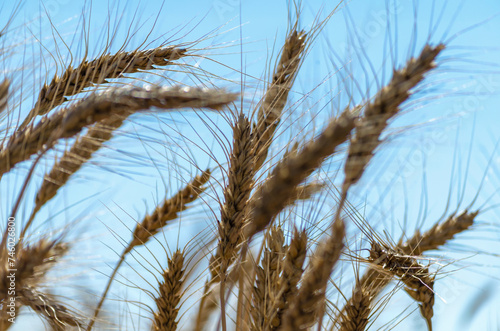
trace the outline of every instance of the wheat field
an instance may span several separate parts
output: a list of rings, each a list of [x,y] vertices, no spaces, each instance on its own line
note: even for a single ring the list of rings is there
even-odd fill
[[[346,1],[335,3],[316,1],[251,2],[218,0],[208,3],[133,2],[47,1],[29,0],[0,6],[0,133],[0,204],[2,227],[0,286],[1,330],[252,330],[498,330],[498,233],[499,124],[496,106],[500,92],[499,50],[494,30],[500,26],[500,6],[491,0],[477,6],[471,1]]]

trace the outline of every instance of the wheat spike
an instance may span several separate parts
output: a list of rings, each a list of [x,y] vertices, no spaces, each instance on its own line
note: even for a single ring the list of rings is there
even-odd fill
[[[168,261],[168,267],[163,274],[163,282],[160,283],[159,291],[159,295],[155,300],[157,307],[157,311],[154,316],[153,330],[164,331],[175,331],[177,328],[178,321],[176,320],[180,306],[179,305],[182,295],[182,289],[184,273],[184,257],[183,252],[177,250]]]
[[[85,88],[104,83],[109,79],[122,77],[126,73],[133,73],[143,70],[147,70],[154,69],[154,66],[163,66],[171,64],[171,61],[177,60],[184,56],[187,50],[183,48],[178,48],[174,46],[160,47],[148,50],[137,50],[130,52],[125,52],[121,51],[112,55],[103,55],[91,61],[84,60],[80,65],[75,68],[68,66],[64,73],[60,77],[56,76],[52,79],[51,83],[44,85],[39,93],[37,102],[20,127],[20,129],[24,129],[37,115],[43,115],[47,113],[52,109],[62,104],[67,100],[64,96],[71,96],[82,92]]]
[[[256,171],[261,168],[267,156],[270,145],[277,127],[281,119],[281,115],[287,100],[290,89],[294,82],[297,73],[303,58],[307,43],[307,34],[303,31],[297,31],[296,25],[289,34],[282,49],[281,56],[275,68],[270,85],[265,93],[258,112],[258,121],[254,131],[257,139],[257,145],[256,152],[257,158],[255,167]]]
[[[317,320],[317,315],[324,303],[326,287],[332,271],[341,254],[342,250],[344,246],[343,242],[345,235],[345,226],[343,220],[337,219],[332,226],[332,234],[320,242],[311,260],[309,269],[303,276],[301,287],[291,303],[289,308],[284,315],[282,320],[283,324],[279,330],[287,331],[307,329],[313,325]]]
[[[334,153],[337,146],[345,142],[354,126],[354,119],[350,111],[346,109],[342,112],[338,118],[332,119],[328,125],[318,137],[305,145],[301,150],[294,153],[289,153],[288,157],[279,162],[273,170],[269,178],[253,195],[251,201],[251,210],[250,223],[246,230],[246,236],[249,238],[258,232],[263,230],[271,221],[290,201],[293,198],[299,184],[303,182],[313,171],[319,167],[326,158]]]
[[[211,258],[210,263],[210,267],[212,282],[218,281],[222,275],[226,273],[227,269],[234,260],[236,255],[238,246],[241,244],[243,222],[250,193],[253,187],[254,161],[252,150],[253,143],[251,133],[251,128],[250,123],[246,117],[240,115],[238,121],[233,129],[233,149],[230,158],[230,162],[228,172],[227,185],[224,189],[224,203],[221,209],[221,218],[218,225],[219,236],[219,240],[216,252]]]
[[[407,100],[410,95],[413,88],[423,80],[425,74],[436,66],[435,59],[445,47],[442,43],[434,47],[426,45],[417,58],[411,58],[403,68],[395,71],[389,84],[379,90],[374,99],[365,106],[364,114],[356,124],[356,132],[351,141],[345,167],[345,177],[343,191],[347,192],[348,187],[354,184],[360,179],[363,172],[373,155],[374,151],[380,143],[379,139],[382,132],[387,127],[387,121],[398,113],[400,105]]]
[[[94,94],[75,104],[63,109],[49,117],[42,118],[35,127],[29,127],[14,134],[9,140],[6,146],[2,146],[0,153],[0,176],[9,171],[14,165],[27,159],[37,152],[51,148],[59,139],[71,137],[81,131],[85,127],[114,116],[125,116],[138,111],[156,107],[162,109],[173,109],[187,107],[205,107],[217,109],[235,100],[237,95],[220,91],[205,89],[181,87],[164,87],[150,86],[148,87],[124,87],[112,89],[102,93]]]
[[[267,327],[272,330],[276,330],[281,326],[283,317],[290,305],[290,302],[297,292],[297,286],[304,272],[303,265],[306,257],[307,249],[307,234],[305,230],[300,231],[294,228],[293,236],[289,245],[286,250],[286,252],[282,267],[283,271],[278,282],[279,290],[273,305],[270,309],[270,322]]]
[[[370,307],[372,299],[371,292],[366,289],[362,288],[359,290],[354,290],[352,295],[350,299],[346,304],[342,313],[340,325],[340,331],[363,331],[366,329],[369,319],[370,311]]]

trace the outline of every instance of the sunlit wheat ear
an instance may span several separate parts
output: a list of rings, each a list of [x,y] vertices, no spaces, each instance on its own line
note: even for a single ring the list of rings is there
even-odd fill
[[[287,310],[282,319],[282,325],[279,330],[287,331],[307,329],[323,317],[321,312],[325,303],[325,294],[328,281],[335,265],[339,259],[344,245],[343,241],[345,236],[345,226],[342,220],[336,219],[331,227],[332,233],[328,237],[323,239],[318,245],[310,261],[309,267],[302,279],[300,287],[296,295],[292,299]]]
[[[1,278],[0,287],[0,300],[6,303],[10,296],[9,291],[11,287],[11,281],[14,281],[16,292],[16,311],[23,304],[21,288],[32,288],[43,282],[46,272],[69,250],[69,245],[58,240],[52,240],[42,239],[32,245],[17,245],[15,259],[10,255],[6,248],[1,250],[2,255],[0,273]],[[7,310],[2,310],[1,319],[2,330],[7,328],[11,324],[8,323],[9,315],[6,315]],[[13,273],[15,275],[14,279],[7,277]]]
[[[103,55],[93,60],[89,61],[85,60],[75,68],[69,66],[61,76],[55,76],[50,83],[43,86],[39,94],[37,102],[20,127],[21,130],[26,126],[38,115],[43,115],[47,113],[52,109],[62,104],[67,101],[66,96],[71,96],[82,92],[85,88],[104,83],[109,79],[122,77],[126,73],[133,73],[143,70],[150,70],[156,67],[168,65],[173,61],[185,56],[187,50],[183,48],[178,48],[174,46],[167,47],[160,47],[148,50],[137,50],[130,52],[125,52],[121,51],[112,55]]]
[[[289,203],[290,199],[294,198],[294,193],[299,185],[320,166],[325,159],[333,154],[338,146],[347,140],[354,125],[354,117],[350,110],[346,109],[336,118],[332,119],[328,125],[316,139],[310,141],[301,149],[295,153],[289,153],[288,157],[280,161],[272,171],[268,180],[261,186],[257,190],[251,198],[251,215],[249,224],[245,231],[248,238],[263,230],[276,215]]]
[[[274,309],[278,304],[280,297],[280,275],[283,269],[283,261],[286,250],[284,234],[281,227],[272,226],[266,235],[265,242],[265,247],[261,263],[257,268],[255,284],[253,288],[252,304],[250,310],[253,320],[251,330],[269,330],[272,324],[272,319],[275,314]]]
[[[290,306],[290,302],[295,296],[297,292],[297,286],[302,276],[304,271],[303,267],[307,251],[307,232],[304,230],[301,231],[294,229],[292,238],[286,250],[282,268],[283,270],[276,285],[278,289],[275,300],[270,308],[270,317],[269,323],[266,327],[272,330],[279,329],[283,322],[283,315],[286,313]]]
[[[40,316],[43,317],[54,330],[63,331],[68,329],[68,327],[76,327],[80,330],[84,326],[84,322],[81,316],[53,298],[50,295],[42,293],[31,287],[25,287],[20,289],[18,299],[21,304],[31,308]]]
[[[234,260],[236,256],[238,247],[241,243],[242,239],[242,229],[248,201],[254,182],[254,159],[252,150],[253,142],[250,121],[241,114],[237,122],[234,126],[233,131],[233,146],[230,158],[229,168],[227,172],[227,184],[224,189],[224,203],[221,209],[221,218],[218,224],[219,240],[215,254],[211,258],[210,263],[210,267],[212,282],[218,281],[227,271],[227,269]]]
[[[5,79],[0,83],[0,118],[2,118],[2,114],[5,109],[6,109],[7,105],[10,84],[9,80]]]
[[[178,250],[172,254],[172,257],[168,258],[168,268],[163,273],[163,280],[159,285],[159,296],[155,299],[157,310],[154,315],[153,330],[164,331],[176,331],[178,322],[177,317],[180,306],[180,302],[182,295],[182,287],[184,279],[184,253]]]
[[[414,258],[381,246],[373,241],[371,249],[369,260],[374,264],[382,267],[384,271],[387,271],[400,279],[405,286],[406,291],[415,301],[419,302],[420,310],[427,323],[429,330],[432,331],[432,323],[431,319],[433,315],[434,295],[433,287],[435,278],[430,275],[428,267],[423,266]]]
[[[454,238],[455,235],[467,230],[473,225],[475,219],[479,212],[480,211],[470,212],[467,209],[458,215],[454,214],[449,216],[443,223],[436,223],[433,227],[422,234],[417,230],[413,237],[405,242],[398,245],[407,255],[421,255],[423,252],[436,249],[443,245],[448,241]]]
[[[348,188],[360,179],[374,152],[380,143],[380,136],[387,125],[387,121],[398,113],[401,104],[407,100],[410,95],[413,88],[422,81],[426,73],[436,66],[435,59],[445,47],[442,43],[436,46],[425,45],[419,56],[415,58],[411,58],[403,68],[394,71],[391,81],[376,94],[373,100],[366,105],[363,116],[356,123],[356,127],[355,134],[351,140],[345,167],[345,178],[343,186],[343,193],[347,192]]]
[[[127,254],[138,246],[143,245],[157,233],[172,221],[178,218],[179,213],[187,209],[189,204],[197,199],[205,189],[204,185],[208,182],[211,176],[210,170],[206,170],[202,174],[197,176],[182,189],[177,192],[173,197],[166,199],[162,204],[158,206],[152,214],[145,216],[141,223],[138,223],[133,232],[133,238],[122,253],[119,260],[110,277],[99,302],[95,309],[94,314],[86,330],[91,330],[96,320],[100,310],[118,270],[124,261]]]
[[[126,116],[132,113],[156,107],[162,109],[172,109],[188,107],[199,108],[204,107],[218,109],[237,99],[237,94],[217,90],[181,87],[164,87],[150,86],[148,87],[123,87],[111,89],[105,92],[94,94],[48,117],[42,118],[35,127],[28,127],[14,134],[0,152],[0,176],[9,171],[14,165],[27,159],[37,152],[46,150],[54,146],[59,139],[71,137],[78,133],[85,127],[114,116]]]
[[[256,152],[257,158],[255,167],[256,171],[261,168],[267,156],[270,145],[277,127],[282,117],[282,112],[287,101],[289,92],[293,84],[303,58],[307,43],[307,34],[303,31],[297,31],[296,26],[294,27],[287,37],[281,52],[281,56],[274,70],[271,82],[265,93],[260,105],[258,113],[258,120],[254,130],[256,141]]]
[[[366,289],[362,288],[359,290],[354,290],[350,300],[346,304],[342,313],[340,324],[340,331],[364,331],[366,328],[369,321],[370,309],[372,298],[371,292]]]

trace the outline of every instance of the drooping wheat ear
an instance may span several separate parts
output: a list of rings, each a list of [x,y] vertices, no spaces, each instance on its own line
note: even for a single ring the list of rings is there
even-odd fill
[[[270,318],[270,323],[267,327],[271,330],[275,330],[279,329],[283,322],[283,316],[290,306],[290,301],[293,299],[297,292],[297,286],[302,276],[304,271],[303,267],[307,251],[307,232],[304,230],[300,231],[294,228],[293,236],[289,245],[287,248],[285,257],[283,263],[283,271],[280,276],[278,284],[279,290],[274,304],[270,309],[271,313]]]
[[[37,102],[20,127],[21,130],[28,125],[37,115],[43,115],[47,113],[52,109],[62,104],[68,100],[64,97],[75,95],[81,92],[86,88],[98,84],[107,83],[107,79],[118,78],[127,73],[133,73],[143,70],[149,70],[154,69],[154,66],[163,66],[171,64],[171,61],[177,60],[186,55],[187,50],[183,48],[178,48],[174,46],[160,47],[148,50],[137,50],[130,52],[125,52],[121,51],[113,55],[105,54],[91,61],[84,61],[75,68],[70,65],[60,77],[56,75],[48,85],[44,84],[39,94]]]
[[[303,277],[301,286],[298,291],[297,295],[293,297],[288,309],[284,315],[282,321],[282,326],[279,330],[287,331],[308,329],[322,316],[317,316],[325,302],[325,295],[327,284],[334,267],[340,256],[344,246],[343,242],[345,235],[345,227],[344,222],[340,219],[336,219],[332,226],[332,234],[320,242],[311,259],[309,268]]]
[[[274,70],[271,82],[267,89],[263,98],[260,103],[260,107],[258,113],[258,120],[254,130],[256,139],[256,152],[257,158],[255,166],[256,171],[261,168],[267,156],[270,145],[277,127],[281,119],[281,115],[288,98],[289,92],[293,84],[303,58],[307,43],[307,34],[303,31],[297,31],[296,24],[290,32],[282,49],[280,58]]]
[[[387,121],[398,113],[400,105],[407,100],[411,93],[411,91],[424,77],[424,75],[436,66],[435,59],[444,48],[444,44],[440,44],[434,47],[427,44],[418,57],[410,59],[404,68],[394,71],[391,81],[377,93],[373,100],[366,105],[364,114],[356,124],[356,131],[354,136],[351,140],[348,155],[345,166],[345,178],[343,188],[343,192],[347,192],[348,188],[359,180],[373,155],[374,151],[380,143],[380,135],[387,125]]]
[[[280,226],[272,226],[266,235],[265,242],[266,246],[264,250],[262,259],[261,266],[257,266],[255,285],[253,288],[253,304],[249,310],[253,318],[251,328],[251,330],[258,331],[269,330],[272,323],[272,319],[275,314],[274,309],[279,300],[280,281],[280,277],[283,267],[283,262],[287,248],[284,244],[284,233]]]
[[[360,288],[360,290],[355,289],[350,300],[346,304],[342,313],[340,324],[340,331],[364,331],[366,328],[369,321],[370,309],[372,298],[371,292],[364,288]]]
[[[184,273],[184,254],[178,249],[168,260],[168,269],[165,270],[163,274],[163,282],[160,283],[159,292],[159,296],[155,299],[157,310],[154,315],[153,330],[162,331],[176,331],[178,322],[176,319],[180,308],[180,302],[182,295],[182,289]]]
[[[197,199],[205,189],[204,185],[208,182],[211,176],[211,172],[207,169],[202,174],[197,176],[182,189],[177,192],[173,197],[164,200],[162,204],[156,208],[152,214],[145,216],[141,223],[137,224],[133,233],[133,238],[123,252],[107,283],[106,287],[94,312],[94,314],[88,325],[87,330],[91,330],[95,322],[109,290],[118,270],[124,261],[127,254],[137,246],[143,245],[170,222],[178,218],[179,213],[187,209],[189,204]]]
[[[304,181],[314,170],[318,168],[327,157],[333,154],[338,146],[346,141],[350,133],[354,126],[354,118],[350,110],[346,109],[336,118],[331,120],[329,124],[317,138],[307,143],[301,150],[294,153],[289,153],[288,157],[282,160],[275,166],[268,179],[253,195],[251,201],[251,213],[249,225],[245,229],[247,238],[251,237],[265,228],[270,222],[290,201],[294,196],[298,185]]]
[[[215,254],[210,258],[210,270],[213,283],[220,280],[236,257],[238,247],[241,243],[243,222],[250,193],[253,187],[254,180],[253,176],[254,172],[254,164],[255,160],[252,151],[253,145],[250,122],[244,115],[240,115],[238,121],[234,126],[233,131],[233,149],[230,158],[229,168],[227,174],[227,184],[224,190],[224,203],[221,209],[221,218],[218,224],[219,240]]]
[[[61,110],[49,117],[42,118],[35,127],[28,127],[14,134],[0,151],[0,176],[7,172],[18,163],[24,161],[37,152],[51,148],[59,139],[72,137],[85,127],[114,116],[126,116],[132,113],[154,107],[162,109],[172,109],[188,107],[200,108],[204,107],[219,109],[223,106],[236,100],[237,94],[216,90],[182,87],[167,87],[150,86],[146,87],[123,87],[111,89],[105,92],[94,94],[66,108]]]
[[[373,264],[381,267],[385,270],[400,278],[404,285],[407,293],[415,300],[419,302],[421,314],[426,320],[429,330],[432,331],[432,323],[431,319],[433,315],[434,295],[433,287],[434,283],[434,277],[430,276],[429,269],[419,263],[415,258],[381,246],[373,241],[369,259]]]
[[[465,210],[458,215],[454,214],[450,215],[444,223],[437,223],[430,229],[423,234],[422,234],[417,230],[413,237],[398,246],[404,251],[405,254],[412,255],[420,255],[425,251],[437,249],[438,247],[443,245],[457,234],[463,232],[473,225],[474,220],[480,211],[470,212]]]
[[[10,84],[9,80],[5,79],[0,84],[0,117],[2,113],[5,109],[6,109],[7,105]]]
[[[24,287],[19,290],[17,300],[23,305],[29,307],[45,319],[54,330],[61,331],[68,330],[68,327],[78,327],[78,330],[85,326],[82,318],[78,314],[57,301],[49,295],[42,293],[31,287]]]

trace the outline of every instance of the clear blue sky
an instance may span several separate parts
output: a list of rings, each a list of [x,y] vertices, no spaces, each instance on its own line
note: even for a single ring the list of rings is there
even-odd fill
[[[498,295],[498,257],[485,254],[473,255],[476,250],[498,255],[498,197],[493,190],[498,189],[500,157],[494,146],[500,138],[498,105],[500,88],[500,16],[500,3],[496,1],[403,1],[378,1],[354,0],[342,4],[318,36],[297,79],[290,99],[309,110],[303,121],[317,114],[316,126],[337,108],[345,106],[349,95],[358,103],[369,86],[372,96],[378,84],[386,83],[394,62],[399,66],[411,55],[416,55],[428,39],[433,43],[448,41],[447,48],[440,59],[440,66],[425,86],[426,93],[420,94],[405,107],[405,114],[396,120],[389,133],[387,145],[376,158],[360,184],[351,194],[353,202],[379,231],[385,230],[397,241],[403,230],[411,234],[422,210],[427,212],[422,228],[427,229],[441,216],[451,191],[449,213],[459,205],[461,210],[470,203],[479,189],[479,197],[473,207],[490,207],[487,213],[481,214],[475,231],[461,237],[433,261],[435,269],[453,259],[469,258],[446,269],[436,284],[435,330],[497,330],[496,298],[480,306],[470,322],[466,312],[479,293]],[[250,102],[261,91],[252,89],[266,74],[274,46],[275,54],[283,42],[288,21],[287,1],[249,1],[242,3],[237,0],[185,1],[112,1],[28,0],[22,4],[12,25],[18,38],[16,52],[1,69],[23,68],[27,85],[19,79],[14,82],[28,91],[34,90],[32,81],[56,70],[53,56],[59,53],[62,60],[69,61],[67,46],[76,58],[81,58],[84,51],[81,28],[84,20],[89,39],[89,58],[98,54],[107,37],[106,24],[117,31],[110,50],[116,51],[131,32],[126,50],[137,48],[149,33],[147,49],[177,37],[177,43],[202,39],[209,31],[216,31],[199,43],[199,54],[208,54],[215,62],[198,58],[187,62],[223,77],[216,83],[233,90],[239,90],[240,74],[232,69],[243,70],[247,86],[243,96]],[[128,240],[128,227],[165,195],[163,179],[175,187],[180,185],[179,172],[186,181],[195,171],[183,158],[191,155],[202,168],[216,165],[193,144],[200,144],[199,133],[212,146],[219,161],[225,160],[220,147],[202,121],[208,117],[221,136],[230,136],[229,126],[218,116],[199,117],[187,111],[182,118],[179,114],[161,115],[162,125],[153,117],[134,117],[122,130],[125,134],[117,139],[74,179],[70,189],[64,190],[41,212],[39,220],[50,219],[42,226],[54,229],[78,217],[86,218],[78,226],[83,234],[79,249],[93,252],[89,261],[72,261],[73,266],[95,267],[95,260],[114,264],[115,258],[110,247],[119,247],[106,226]],[[168,237],[170,250],[183,244],[213,221],[210,216],[198,213],[186,216],[187,227]],[[300,25],[307,30],[318,13],[322,19],[337,6],[334,1],[304,1]],[[14,199],[12,195],[26,171],[25,165],[17,174],[4,178],[0,193],[2,214],[6,215]],[[387,309],[399,313],[402,307],[409,307],[408,314],[417,306],[403,293],[391,299]],[[422,328],[423,324],[417,311],[394,329]],[[169,77],[189,85],[197,84],[181,72]],[[373,324],[373,329],[382,328],[394,314],[383,315]],[[14,4],[1,4],[0,22],[4,22]],[[82,278],[91,282],[100,275],[92,270]],[[33,68],[33,58],[45,60],[42,67]],[[33,102],[25,91],[24,110]],[[143,139],[143,145],[131,143],[137,134]],[[176,138],[175,129],[193,142]],[[122,274],[137,278],[135,273],[124,268]],[[303,133],[283,133],[283,140]],[[31,198],[29,194],[24,209],[29,210]],[[480,187],[484,173],[488,170],[485,183]],[[37,180],[41,178],[44,169],[38,169]],[[94,245],[87,244],[90,237],[95,237]],[[150,76],[151,81],[159,82],[161,78]],[[121,293],[133,298],[138,293]],[[99,271],[110,272],[103,264]],[[14,330],[27,328],[18,324]],[[152,164],[150,157],[161,164]],[[129,154],[137,158],[130,162]],[[176,161],[166,161],[176,155]]]

